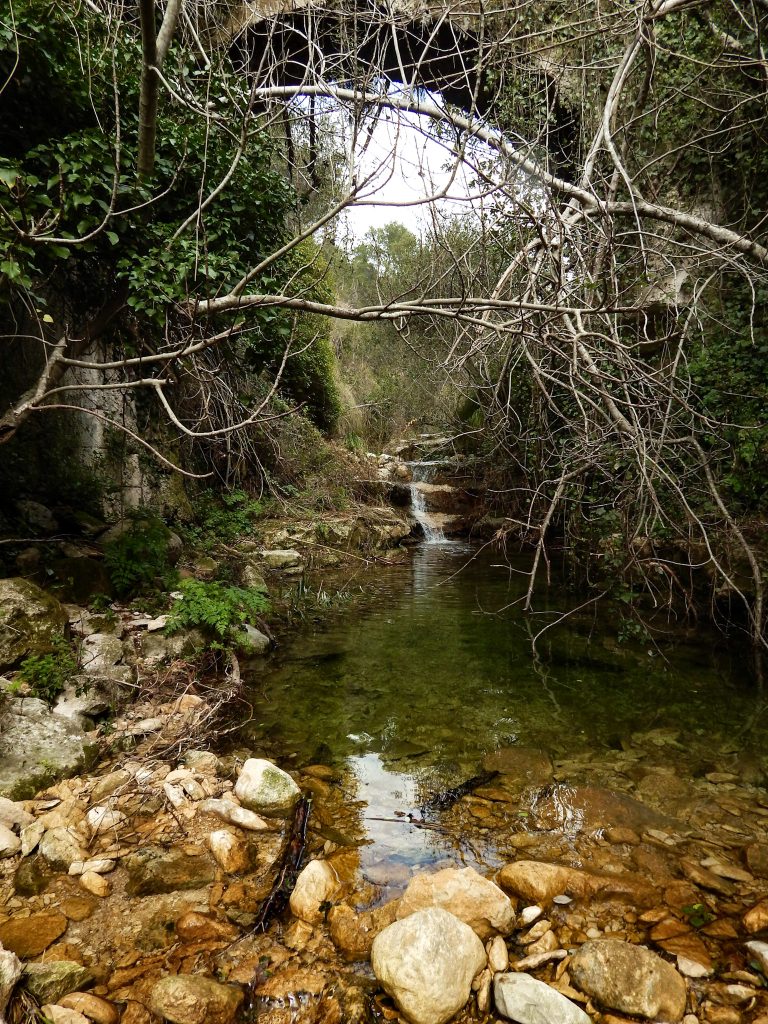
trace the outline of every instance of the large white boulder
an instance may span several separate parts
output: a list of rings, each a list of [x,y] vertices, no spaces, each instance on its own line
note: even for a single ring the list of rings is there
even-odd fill
[[[253,758],[249,758],[244,764],[240,775],[235,786],[235,794],[242,805],[250,810],[269,815],[283,814],[290,811],[300,797],[300,789],[290,775],[268,760]]]
[[[472,929],[446,910],[431,908],[414,913],[388,926],[374,939],[371,955],[372,966],[378,981],[395,1002],[402,1015],[412,1024],[445,1024],[462,1008],[469,998],[473,978],[486,966],[486,955],[481,941]]]

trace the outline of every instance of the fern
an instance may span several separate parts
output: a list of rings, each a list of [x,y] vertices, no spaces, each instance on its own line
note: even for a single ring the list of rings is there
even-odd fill
[[[265,593],[255,588],[243,588],[218,582],[205,582],[187,578],[179,585],[182,597],[174,606],[165,629],[170,634],[184,628],[198,628],[221,643],[227,640],[237,628],[270,609],[269,600]]]

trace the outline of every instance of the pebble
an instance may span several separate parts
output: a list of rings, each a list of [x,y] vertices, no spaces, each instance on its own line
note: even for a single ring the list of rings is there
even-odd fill
[[[117,1024],[120,1016],[116,1005],[90,993],[76,992],[62,997],[59,1001],[60,1006],[80,1012],[96,1024]]]
[[[228,823],[239,826],[250,831],[260,831],[270,828],[265,820],[252,811],[223,799],[207,799],[196,805],[199,813],[213,814]]]
[[[520,916],[521,923],[524,925],[530,924],[537,920],[543,913],[543,910],[540,906],[535,905],[526,907],[521,911]]]
[[[116,866],[116,861],[112,859],[102,858],[94,858],[84,861],[75,861],[71,864],[68,872],[70,876],[75,876],[90,872],[98,874],[105,874],[111,872]]]
[[[506,944],[502,936],[498,935],[488,942],[487,947],[488,964],[490,971],[494,973],[506,971],[509,965],[509,956]]]

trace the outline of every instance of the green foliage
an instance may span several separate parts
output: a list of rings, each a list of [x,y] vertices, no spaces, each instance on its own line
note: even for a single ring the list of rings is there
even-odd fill
[[[707,905],[700,903],[684,906],[681,909],[686,918],[687,922],[694,928],[700,928],[713,921],[714,917]]]
[[[220,543],[232,543],[238,538],[252,532],[255,520],[264,514],[268,507],[268,501],[264,499],[256,500],[241,489],[236,489],[226,492],[218,492],[208,488],[196,496],[194,503],[196,522],[183,528],[184,539],[195,547],[209,551]]]
[[[138,515],[125,531],[105,546],[104,561],[113,586],[120,597],[127,597],[148,589],[168,586],[175,578],[169,564],[168,555],[169,529],[160,519]]]
[[[64,689],[69,679],[77,670],[77,659],[70,644],[62,634],[52,638],[50,650],[28,656],[21,664],[17,678],[30,686],[32,696],[45,700],[51,704]]]
[[[179,587],[183,597],[174,604],[166,629],[170,634],[184,628],[199,628],[208,636],[213,638],[215,645],[224,647],[237,629],[270,609],[269,600],[263,591],[255,588],[245,588],[214,582],[206,582],[191,579],[182,581]]]

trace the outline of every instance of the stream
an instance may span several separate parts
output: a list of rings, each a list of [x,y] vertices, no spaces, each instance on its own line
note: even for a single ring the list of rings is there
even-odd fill
[[[483,807],[448,826],[429,803],[431,797],[472,777],[493,764],[494,751],[512,751],[527,765],[542,750],[554,761],[555,777],[633,791],[643,774],[634,769],[639,758],[647,772],[672,772],[675,779],[696,779],[727,761],[739,773],[738,760],[765,749],[765,722],[755,718],[756,699],[746,666],[719,633],[687,630],[684,624],[661,622],[652,636],[640,630],[624,605],[590,605],[541,635],[534,658],[531,637],[584,597],[570,596],[557,566],[533,616],[522,612],[529,560],[523,555],[509,565],[495,551],[445,541],[420,545],[405,564],[373,569],[362,581],[367,593],[362,608],[354,601],[330,622],[304,630],[249,678],[253,717],[239,738],[289,767],[331,765],[341,776],[347,801],[329,823],[359,847],[362,876],[386,888],[403,884],[413,870],[450,862],[490,868],[503,862],[520,828],[531,827],[531,805],[518,804],[501,829],[498,814],[483,822]],[[674,786],[675,807],[655,802],[663,811],[684,812]]]

